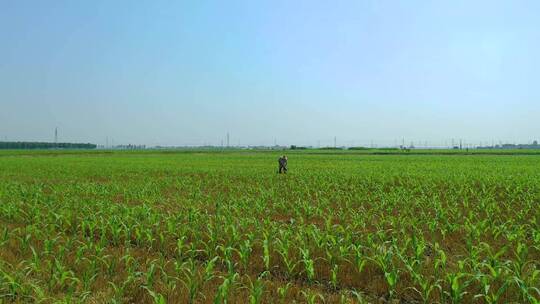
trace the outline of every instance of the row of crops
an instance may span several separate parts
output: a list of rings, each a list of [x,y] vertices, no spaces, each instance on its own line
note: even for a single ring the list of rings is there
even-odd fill
[[[277,158],[275,154],[250,152],[206,153],[187,153],[41,154],[0,156],[0,303],[369,303],[540,303],[540,165],[538,156],[458,155],[454,156],[408,155],[295,154],[289,157],[290,174],[276,175]]]

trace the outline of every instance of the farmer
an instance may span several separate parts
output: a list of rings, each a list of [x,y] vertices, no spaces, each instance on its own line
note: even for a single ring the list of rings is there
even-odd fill
[[[287,173],[287,156],[283,155],[278,160],[279,168],[278,173]]]

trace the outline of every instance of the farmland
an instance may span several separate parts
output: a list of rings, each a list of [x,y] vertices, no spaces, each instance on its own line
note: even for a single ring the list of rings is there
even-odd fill
[[[293,303],[530,303],[540,302],[540,155],[495,155],[483,151],[481,155],[430,155],[375,155],[363,152],[289,152],[289,175],[276,175],[278,152],[68,152],[24,152],[2,151],[0,155],[0,303]]]

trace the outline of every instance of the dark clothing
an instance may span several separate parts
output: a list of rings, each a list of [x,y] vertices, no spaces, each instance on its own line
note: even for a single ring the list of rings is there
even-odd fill
[[[278,159],[279,169],[278,173],[287,173],[287,159],[283,157],[281,157]]]

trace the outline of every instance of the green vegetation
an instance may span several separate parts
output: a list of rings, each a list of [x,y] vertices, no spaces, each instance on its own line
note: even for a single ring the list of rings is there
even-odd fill
[[[293,303],[540,303],[540,157],[535,155],[492,155],[484,151],[477,155],[419,155],[374,155],[372,151],[305,150],[289,152],[289,175],[275,174],[279,152],[191,152],[30,151],[0,151],[0,303]]]
[[[23,149],[27,150],[28,149],[95,149],[98,145],[87,143],[59,143],[37,142],[4,142],[0,141],[0,149]]]

